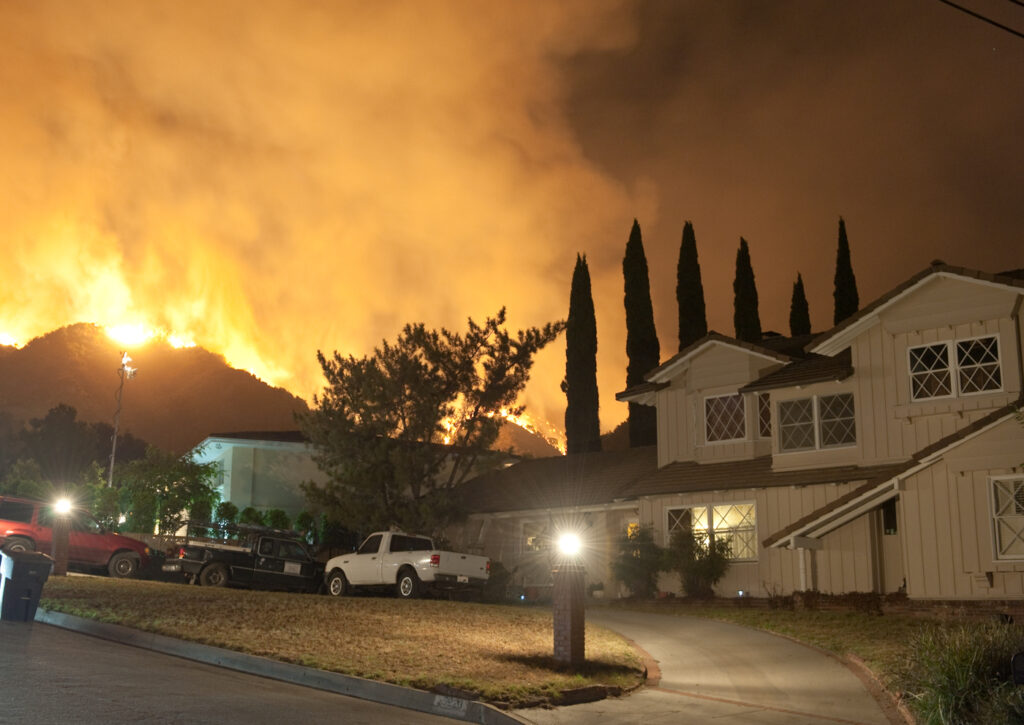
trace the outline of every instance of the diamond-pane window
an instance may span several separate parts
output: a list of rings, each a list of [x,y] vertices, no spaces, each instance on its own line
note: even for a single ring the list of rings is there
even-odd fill
[[[736,440],[745,438],[745,410],[744,397],[740,394],[721,396],[705,398],[706,442],[712,442]]]
[[[918,400],[943,397],[947,397],[953,394],[948,345],[944,343],[911,348],[909,351],[912,398]]]
[[[957,342],[957,364],[959,372],[958,382],[961,393],[971,393],[1002,389],[998,342],[995,336]]]
[[[800,399],[781,402],[778,407],[780,434],[780,449],[784,451],[806,450],[815,448],[814,416],[812,399]]]
[[[856,443],[856,436],[854,410],[854,399],[852,394],[839,394],[841,395],[823,396],[818,399],[819,410],[820,442],[822,447],[850,445]]]
[[[993,523],[997,556],[1001,559],[1024,559],[1024,478],[991,478],[993,497]]]
[[[770,438],[772,434],[770,396],[768,393],[759,393],[757,397],[758,407],[758,427],[759,436],[763,438]]]

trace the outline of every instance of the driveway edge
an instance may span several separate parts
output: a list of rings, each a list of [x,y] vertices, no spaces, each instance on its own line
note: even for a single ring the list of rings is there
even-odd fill
[[[224,668],[374,702],[483,725],[523,725],[527,721],[485,703],[400,686],[278,661],[203,644],[189,642],[114,624],[106,623],[44,609],[37,608],[34,621],[129,645]]]

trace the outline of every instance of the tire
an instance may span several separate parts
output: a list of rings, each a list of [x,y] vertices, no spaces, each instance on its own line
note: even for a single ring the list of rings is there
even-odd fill
[[[329,576],[327,580],[327,594],[334,597],[342,597],[348,595],[350,591],[349,585],[343,571],[333,571]]]
[[[5,550],[13,552],[31,552],[35,550],[35,545],[31,540],[21,537],[10,537],[2,547]]]
[[[398,597],[402,599],[410,599],[417,598],[420,593],[420,581],[414,570],[407,567],[400,570],[396,584],[396,592]]]
[[[224,587],[228,584],[228,572],[226,566],[220,563],[213,563],[204,568],[200,574],[199,579],[201,586]]]
[[[107,567],[109,576],[115,578],[130,578],[135,576],[138,572],[140,565],[140,560],[138,556],[134,554],[125,552],[120,552],[111,557]]]

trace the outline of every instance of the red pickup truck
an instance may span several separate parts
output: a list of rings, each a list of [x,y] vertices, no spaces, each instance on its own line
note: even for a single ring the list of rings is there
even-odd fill
[[[132,577],[149,564],[150,550],[144,542],[106,530],[87,513],[73,510],[70,516],[69,549],[69,565],[77,568],[104,569],[113,577]],[[52,504],[35,500],[0,495],[0,546],[10,551],[36,551],[49,554],[52,547]]]

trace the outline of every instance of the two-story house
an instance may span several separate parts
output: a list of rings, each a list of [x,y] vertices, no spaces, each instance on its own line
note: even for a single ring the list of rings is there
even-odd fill
[[[511,548],[520,562],[529,552],[528,520],[579,520],[574,514],[602,515],[591,541],[591,579],[606,577],[611,545],[621,528],[637,522],[652,525],[662,546],[678,528],[701,530],[729,539],[734,560],[716,591],[725,597],[741,591],[759,596],[812,589],[829,592],[905,590],[911,598],[968,599],[1024,597],[1024,425],[1016,418],[1022,402],[1021,311],[1024,281],[1019,273],[997,276],[935,263],[824,335],[808,340],[773,338],[751,345],[712,332],[650,372],[644,383],[618,394],[617,399],[656,406],[658,418],[657,460],[651,471],[635,470],[582,497],[586,476],[578,476],[579,499],[545,500],[514,484],[515,467],[468,491],[471,505],[486,499],[486,491],[505,490],[505,511],[477,509],[467,528],[484,548]],[[676,576],[665,574],[661,589],[680,591]],[[588,475],[597,475],[598,458],[587,462]],[[487,526],[502,529],[501,536],[487,538]]]

